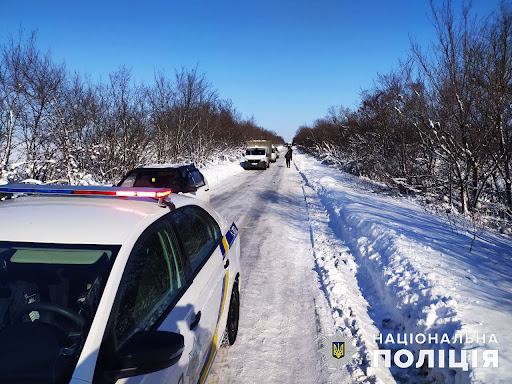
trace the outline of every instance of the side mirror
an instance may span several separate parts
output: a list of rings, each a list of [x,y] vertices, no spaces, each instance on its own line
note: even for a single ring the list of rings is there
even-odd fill
[[[105,376],[110,382],[118,379],[146,374],[167,368],[178,362],[184,350],[184,337],[180,334],[163,331],[140,331],[131,336],[118,351],[111,361],[113,365],[107,364]]]

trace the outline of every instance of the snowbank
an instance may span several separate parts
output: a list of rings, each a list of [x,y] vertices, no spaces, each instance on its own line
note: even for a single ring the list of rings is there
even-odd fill
[[[240,164],[240,162],[235,161],[231,162],[226,162],[214,165],[210,165],[200,169],[201,172],[205,177],[209,184],[210,188],[216,188],[222,184],[226,179],[244,171],[243,167]]]
[[[200,168],[200,170],[206,178],[210,186],[214,186],[219,184],[227,178],[243,171],[239,161],[236,159],[224,160],[216,159],[216,162],[212,162],[205,166]],[[97,181],[95,177],[89,174],[85,174],[80,180],[78,184],[81,185],[103,185]],[[7,173],[2,177],[0,179],[0,185],[7,184],[9,180],[8,176],[12,175],[11,173]],[[26,179],[21,181],[23,183],[42,184],[40,181],[32,179]],[[110,182],[104,185],[111,185]],[[50,185],[53,182],[49,182]]]
[[[362,186],[359,179],[322,164],[310,156],[297,153],[293,155],[295,165],[309,187],[316,193],[328,213],[330,227],[347,248],[348,257],[340,253],[339,259],[354,261],[353,270],[362,295],[368,304],[368,313],[382,337],[381,349],[408,349],[414,353],[416,363],[420,349],[436,349],[436,368],[429,369],[425,367],[408,369],[392,368],[395,379],[417,382],[430,382],[435,381],[459,383],[474,382],[512,382],[512,337],[508,331],[512,329],[512,240],[491,232],[480,231],[473,241],[474,232],[454,231],[448,222],[427,212],[420,206],[404,199],[381,195],[368,188],[368,182]],[[455,348],[459,362],[461,350],[476,351],[479,365],[466,371],[459,368],[439,368],[437,350]],[[397,335],[439,335],[439,341],[446,333],[452,343],[399,345],[395,343],[385,345],[386,336],[391,334],[396,343]],[[497,349],[499,353],[499,367],[483,368],[482,352],[486,349]],[[455,334],[469,335],[475,342],[455,342]],[[335,300],[336,294],[333,285],[327,290]],[[476,335],[487,335],[484,341],[476,341]],[[498,343],[488,341],[493,333]]]

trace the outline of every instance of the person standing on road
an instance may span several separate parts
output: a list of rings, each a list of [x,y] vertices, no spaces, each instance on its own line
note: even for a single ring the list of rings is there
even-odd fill
[[[288,148],[288,150],[285,156],[286,161],[286,165],[289,169],[290,168],[290,164],[292,157],[292,149],[290,145]]]

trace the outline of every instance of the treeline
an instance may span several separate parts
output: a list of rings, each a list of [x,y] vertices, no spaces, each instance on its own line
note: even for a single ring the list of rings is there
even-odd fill
[[[491,217],[502,224],[512,221],[512,30],[512,11],[510,3],[504,3],[487,19],[478,19],[472,15],[470,7],[465,7],[456,15],[449,1],[437,8],[431,1],[432,22],[437,34],[436,42],[425,50],[417,44],[412,43],[410,59],[388,74],[378,76],[373,88],[362,93],[359,107],[354,111],[341,107],[331,107],[326,117],[315,121],[311,127],[303,126],[296,132],[295,142],[354,173],[360,174],[389,183],[404,192],[420,194],[428,199],[443,202],[446,209],[456,209],[459,213]]]
[[[49,53],[42,53],[37,47],[34,33],[27,37],[20,33],[17,38],[10,37],[7,43],[0,45],[0,179],[12,181],[30,179],[49,182],[80,183],[91,177],[96,181],[110,183],[117,180],[128,170],[141,164],[171,162],[194,162],[200,165],[211,159],[240,154],[243,141],[250,139],[269,139],[280,143],[284,140],[273,132],[257,126],[252,119],[243,119],[229,100],[221,99],[211,83],[195,69],[176,70],[173,77],[159,72],[151,85],[135,84],[128,69],[124,67],[109,75],[107,81],[92,81],[86,77],[68,72],[63,64],[55,63]]]

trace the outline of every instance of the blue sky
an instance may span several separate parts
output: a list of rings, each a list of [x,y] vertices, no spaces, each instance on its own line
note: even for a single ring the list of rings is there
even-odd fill
[[[289,142],[300,125],[309,124],[326,114],[329,106],[341,104],[350,108],[357,106],[361,90],[371,87],[378,73],[387,73],[397,65],[398,59],[407,57],[411,38],[426,46],[434,37],[434,31],[428,19],[430,6],[427,0],[273,0],[210,0],[83,1],[0,0],[0,43],[11,33],[16,34],[20,27],[28,31],[38,29],[38,47],[44,51],[50,49],[55,62],[65,61],[67,69],[103,79],[122,65],[130,68],[135,82],[152,83],[154,72],[163,70],[171,76],[176,68],[197,66],[223,97],[231,99],[238,111],[247,117],[253,116],[259,125],[275,131]],[[497,7],[498,1],[473,0],[473,9],[480,15],[486,15]]]

